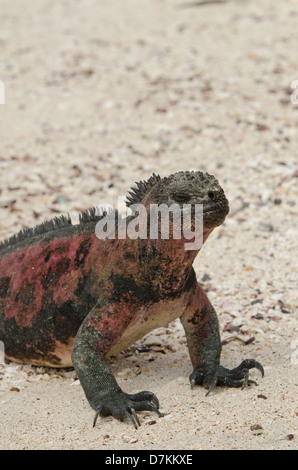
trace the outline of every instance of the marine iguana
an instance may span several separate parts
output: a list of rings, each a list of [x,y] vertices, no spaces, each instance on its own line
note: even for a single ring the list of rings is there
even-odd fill
[[[220,365],[221,345],[217,315],[206,294],[197,281],[192,264],[199,250],[186,250],[184,236],[176,239],[173,235],[166,239],[135,238],[114,238],[98,239],[95,233],[96,224],[107,214],[98,215],[94,208],[81,213],[79,224],[73,225],[69,216],[63,216],[44,223],[32,229],[25,229],[0,244],[0,340],[4,341],[6,358],[17,362],[56,367],[65,367],[73,365],[91,407],[96,411],[94,425],[98,416],[110,415],[121,420],[128,416],[136,428],[140,423],[137,412],[150,409],[162,417],[156,395],[150,390],[128,395],[121,389],[106,363],[106,358],[128,347],[147,333],[170,322],[179,317],[184,328],[193,371],[190,375],[191,386],[202,385],[210,391],[217,385],[243,388],[253,381],[249,379],[249,369],[256,368],[264,375],[262,364],[253,359],[246,359],[236,368],[229,370]],[[150,204],[180,205],[189,204],[192,209],[197,204],[203,204],[203,242],[214,228],[223,223],[229,211],[229,205],[223,190],[214,176],[198,171],[181,171],[164,178],[154,174],[148,180],[139,182],[131,190],[127,199],[128,207],[140,202],[149,214]]]

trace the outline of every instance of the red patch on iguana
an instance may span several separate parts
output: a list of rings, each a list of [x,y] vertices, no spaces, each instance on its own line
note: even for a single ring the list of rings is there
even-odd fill
[[[10,318],[14,317],[19,326],[27,327],[31,326],[34,319],[40,311],[45,297],[52,298],[56,304],[62,304],[66,301],[71,300],[75,298],[75,290],[82,275],[82,268],[84,272],[92,262],[83,267],[76,265],[76,257],[81,245],[85,240],[84,234],[78,237],[66,238],[57,238],[43,243],[30,246],[20,249],[19,251],[10,253],[1,260],[1,269],[7,276],[11,278],[8,288],[5,309],[5,314],[6,318]],[[77,262],[85,254],[77,255]]]

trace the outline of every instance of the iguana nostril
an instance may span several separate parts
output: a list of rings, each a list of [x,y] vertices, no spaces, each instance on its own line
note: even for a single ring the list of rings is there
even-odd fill
[[[212,191],[208,191],[208,193],[207,194],[209,199],[214,199],[215,197],[215,193]]]

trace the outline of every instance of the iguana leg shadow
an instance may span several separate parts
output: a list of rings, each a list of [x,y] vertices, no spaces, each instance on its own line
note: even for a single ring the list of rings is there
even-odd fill
[[[196,283],[191,293],[189,302],[185,310],[180,319],[185,330],[190,357],[194,369],[189,378],[192,389],[194,385],[202,385],[208,389],[206,396],[213,390],[216,385],[231,387],[244,387],[248,384],[256,382],[249,379],[249,369],[255,368],[259,370],[263,377],[264,373],[262,365],[254,359],[246,359],[237,367],[230,370],[221,366],[220,363],[221,345],[217,315],[204,290]]]
[[[105,358],[112,345],[118,341],[130,320],[133,315],[120,313],[116,305],[110,304],[104,301],[100,301],[91,311],[85,319],[78,331],[72,352],[72,361],[86,396],[91,406],[96,412],[93,424],[95,426],[98,415],[103,416],[111,415],[122,421],[126,416],[130,419],[136,429],[140,423],[136,412],[146,410],[154,411],[160,416],[158,400],[154,393],[147,391],[143,391],[136,394],[128,394],[122,391],[115,378],[105,363]]]

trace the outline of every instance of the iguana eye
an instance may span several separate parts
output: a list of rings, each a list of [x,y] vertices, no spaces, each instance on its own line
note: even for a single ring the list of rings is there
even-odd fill
[[[174,195],[173,193],[173,198],[178,202],[180,203],[189,201],[191,197],[192,196],[188,193],[175,193]]]

